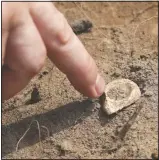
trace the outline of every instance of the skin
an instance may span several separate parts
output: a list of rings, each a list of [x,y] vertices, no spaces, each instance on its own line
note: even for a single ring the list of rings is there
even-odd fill
[[[56,8],[51,2],[3,2],[2,5],[2,100],[6,100],[12,97],[17,93],[22,90],[37,73],[41,70],[45,63],[46,56],[48,56],[53,63],[66,75],[76,90],[77,90],[86,96],[93,98],[98,97],[103,93],[105,84],[103,78],[99,75],[96,64],[92,58],[88,53],[78,38],[73,32],[67,21],[62,14]]]

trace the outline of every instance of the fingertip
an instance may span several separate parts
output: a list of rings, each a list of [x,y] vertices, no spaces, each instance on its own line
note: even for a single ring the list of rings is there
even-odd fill
[[[103,78],[104,77],[101,77],[98,73],[97,75],[96,80],[94,84],[90,86],[87,86],[83,91],[85,96],[88,96],[90,98],[96,98],[100,97],[103,93],[105,89],[105,82]]]
[[[103,78],[104,77],[101,77],[98,73],[96,80],[95,88],[97,96],[98,97],[102,95],[104,91],[105,87],[105,82]]]
[[[91,84],[87,82],[86,83],[83,78],[83,81],[84,82],[79,81],[77,78],[76,76],[76,78],[71,76],[72,77],[68,76],[67,76],[69,80],[76,90],[78,91],[85,96],[89,97],[90,98],[96,98],[100,97],[103,93],[105,89],[105,82],[103,78],[104,77],[102,77],[98,74],[96,77],[96,78],[93,84]]]

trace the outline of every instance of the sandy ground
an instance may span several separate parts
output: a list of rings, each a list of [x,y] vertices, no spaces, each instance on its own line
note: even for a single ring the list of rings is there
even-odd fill
[[[157,23],[158,10],[156,2],[90,2],[75,3],[69,2],[59,2],[55,4],[60,11],[65,15],[69,23],[81,19],[89,19],[93,24],[92,32],[80,34],[79,37],[86,48],[95,60],[101,73],[105,79],[106,83],[110,82],[115,79],[122,78],[129,78],[138,84],[142,92],[144,105],[138,116],[122,141],[114,141],[117,131],[121,129],[127,122],[133,114],[137,107],[136,103],[130,106],[112,116],[107,116],[100,108],[98,102],[91,102],[85,97],[76,91],[71,85],[64,74],[62,73],[48,60],[44,68],[30,83],[23,91],[13,98],[3,103],[2,114],[2,154],[3,158],[53,158],[118,158],[125,159],[132,158],[136,159],[143,158],[151,158],[151,154],[158,151],[158,76],[157,67],[158,53],[157,49],[158,37],[158,30]],[[32,104],[29,103],[34,84],[37,84],[41,99],[39,102]],[[17,142],[28,128],[31,122],[33,122],[28,132],[20,142],[16,151]]]

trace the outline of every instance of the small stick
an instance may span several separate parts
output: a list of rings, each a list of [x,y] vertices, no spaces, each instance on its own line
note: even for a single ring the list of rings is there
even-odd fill
[[[30,124],[28,128],[24,133],[17,143],[16,148],[16,153],[18,150],[19,144],[23,138],[24,138],[27,133],[31,128],[31,126],[33,123],[34,121],[35,123],[36,121],[39,132],[39,141],[41,146],[41,135],[39,122],[37,120],[33,120]]]
[[[156,15],[152,17],[150,17],[150,18],[145,20],[141,22],[136,26],[133,39],[135,38],[136,32],[139,26],[144,23],[156,17],[159,17]]]
[[[18,150],[19,144],[21,141],[25,136],[30,129],[30,125],[29,128],[25,131],[23,135],[19,140],[17,143],[16,148],[16,153]]]
[[[47,132],[47,136],[50,137],[49,129],[45,126],[41,126],[41,128],[44,128]]]
[[[91,21],[92,23],[93,21],[93,24],[96,28],[99,34],[103,34],[101,35],[105,37],[104,39],[108,39],[106,35],[102,32],[99,30],[99,26],[98,28],[95,22],[94,24],[94,20],[91,19],[85,12],[81,6],[79,6],[75,1],[74,4],[78,7],[85,17],[87,17],[87,19]],[[112,43],[115,43],[112,41],[111,39]],[[92,12],[95,14],[93,11]],[[109,39],[109,41],[110,41],[110,40]]]
[[[44,149],[42,148],[41,139],[41,132],[39,122],[37,120],[33,120],[37,123],[39,134],[39,140],[41,149]]]
[[[138,24],[137,25],[135,29],[134,34],[132,40],[132,44],[133,46],[132,47],[134,48],[134,43],[137,30],[138,29],[140,25],[156,17],[159,17],[156,15],[154,16],[149,18],[143,21]]]

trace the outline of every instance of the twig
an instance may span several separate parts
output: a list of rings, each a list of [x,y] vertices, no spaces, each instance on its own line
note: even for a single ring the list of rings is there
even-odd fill
[[[34,122],[38,123],[37,124],[38,129],[39,133],[39,141],[42,148],[41,141],[41,134],[39,122],[37,120],[33,120],[30,124],[28,128],[24,133],[17,143],[16,148],[16,153],[18,150],[19,144],[23,138],[24,138],[27,133],[31,128],[31,126],[33,123]]]
[[[132,42],[131,40],[132,44],[132,48],[134,48],[134,44],[137,30],[141,24],[142,24],[156,17],[159,17],[156,15],[154,16],[149,18],[143,21],[136,25],[136,27],[134,33],[132,37]],[[131,54],[131,56],[132,56],[132,55]]]
[[[158,17],[157,14],[156,16],[150,17],[150,18],[145,20],[141,22],[136,26],[133,38],[133,42],[138,28],[141,24],[142,24],[156,17]]]
[[[47,132],[47,136],[50,137],[50,133],[48,128],[45,126],[41,126],[41,128],[44,128]]]
[[[135,18],[130,21],[129,23],[135,22],[135,20],[141,16],[143,14],[149,10],[153,9],[154,7],[158,7],[158,5],[153,5],[151,6],[147,8],[146,8],[138,13],[137,13]]]
[[[38,129],[39,133],[39,142],[42,149],[44,148],[42,148],[41,139],[41,132],[39,122],[36,120],[34,120],[37,124]]]
[[[19,144],[21,141],[25,136],[30,129],[30,125],[29,127],[25,132],[22,137],[21,137],[17,143],[16,148],[16,153],[18,150]]]
[[[98,28],[95,22],[94,24],[94,22],[85,12],[82,8],[83,7],[80,7],[75,1],[74,3],[81,11],[88,19],[89,20],[92,22],[93,22],[93,24],[97,29],[97,31],[105,37],[106,40],[107,38],[107,37],[104,33],[99,30],[99,26]],[[95,14],[92,10],[91,12],[93,12]],[[112,43],[114,43],[113,40]]]

